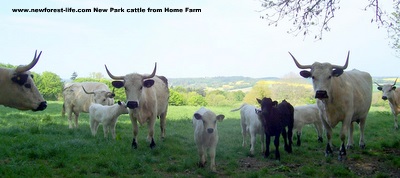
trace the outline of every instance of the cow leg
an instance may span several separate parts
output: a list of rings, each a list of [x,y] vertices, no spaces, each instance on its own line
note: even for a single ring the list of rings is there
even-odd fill
[[[137,149],[137,138],[136,140],[138,133],[138,126],[137,119],[133,117],[133,116],[130,112],[129,116],[130,115],[131,122],[133,127],[133,134],[132,147],[133,149]]]
[[[243,138],[242,147],[245,147],[246,143],[246,137],[247,133],[246,126],[243,122],[241,125],[242,129],[242,136]]]
[[[149,131],[147,140],[151,142],[150,144],[150,148],[152,149],[155,148],[156,145],[154,141],[154,129],[156,118],[157,117],[153,118],[150,118],[150,120],[148,120],[148,129]]]
[[[66,112],[67,112],[68,117],[69,129],[72,129],[73,127],[72,115],[72,111],[71,110],[67,108]]]
[[[256,135],[254,130],[252,129],[250,129],[250,137],[251,141],[250,144],[251,142],[250,149],[250,153],[252,157],[254,154],[254,150],[256,139]]]
[[[163,113],[162,113],[160,117],[160,124],[161,134],[161,138],[164,139],[166,134],[165,131],[166,133],[166,116],[167,112]]]
[[[263,154],[265,151],[265,138],[264,140],[265,135],[264,134],[260,134],[261,140],[261,149]]]
[[[215,160],[216,150],[216,146],[212,146],[209,150],[209,154],[211,162],[210,167],[213,172],[216,172],[216,165]]]
[[[115,130],[117,121],[117,117],[116,119],[114,119],[110,125],[110,126],[112,137],[115,141],[116,138],[116,134]]]
[[[297,131],[297,146],[301,146],[301,132]]]
[[[104,138],[107,138],[108,133],[109,129],[108,125],[105,123],[103,123],[103,126]]]
[[[344,160],[346,157],[346,149],[344,145],[346,136],[346,132],[352,132],[353,129],[351,129],[352,127],[351,118],[347,119],[346,117],[342,124],[341,133],[340,131],[341,147],[339,153],[338,161],[339,160]],[[349,141],[351,138],[350,145],[353,141],[352,140],[352,134],[353,133],[349,134]],[[349,120],[351,121],[346,121]],[[351,128],[348,128],[349,127]]]
[[[279,144],[279,140],[280,134],[276,134],[275,137],[274,143],[275,147],[276,151],[275,149],[275,154],[276,160],[280,160]]]
[[[351,122],[349,127],[348,139],[346,147],[348,149],[352,149],[354,144],[353,141],[353,135],[354,127],[353,122]]]
[[[98,126],[99,124],[96,120],[92,119],[90,121],[90,126],[92,134],[94,137],[96,135]]]
[[[322,137],[323,131],[322,124],[316,123],[314,123],[315,128],[317,132],[318,138],[318,142],[322,142],[321,143],[323,142],[323,138]]]
[[[328,156],[333,154],[332,145],[332,139],[331,141],[332,133],[332,128],[331,128],[328,126],[324,127],[326,128],[326,134],[328,142],[326,148],[325,152],[325,156]]]
[[[394,127],[397,131],[398,127],[398,123],[397,114],[395,113],[393,113],[394,119]]]
[[[79,112],[74,112],[75,114],[74,123],[75,121],[75,128],[78,128],[78,122]]]
[[[286,134],[286,130],[284,127],[282,130],[282,136],[284,140],[284,149],[286,152],[291,153],[292,149],[291,151],[291,147],[289,147],[287,139],[288,139],[287,132]]]
[[[364,134],[365,126],[366,118],[362,118],[360,121],[359,125],[360,131],[360,137],[359,144],[360,148],[365,149],[365,145],[366,147],[364,140]]]
[[[269,147],[270,143],[270,135],[269,134],[265,134],[266,148],[266,152],[265,150],[264,157],[267,158],[268,158],[268,157],[270,153]]]
[[[198,145],[198,152],[200,160],[198,164],[199,167],[204,167],[206,162],[205,148],[201,145]]]
[[[293,152],[292,151],[293,139],[293,127],[294,125],[293,120],[293,116],[291,120],[291,121],[288,126],[288,132],[289,148],[290,152],[289,153]]]

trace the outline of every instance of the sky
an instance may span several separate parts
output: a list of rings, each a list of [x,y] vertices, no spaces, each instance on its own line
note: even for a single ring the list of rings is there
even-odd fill
[[[258,78],[265,77],[282,77],[293,72],[297,74],[300,70],[295,65],[288,52],[292,53],[301,64],[311,64],[316,61],[344,65],[348,50],[350,51],[349,70],[354,68],[368,72],[373,76],[387,76],[396,77],[400,76],[399,69],[400,59],[389,45],[389,41],[385,28],[378,29],[377,24],[371,22],[375,12],[362,10],[369,1],[363,0],[340,1],[340,8],[330,22],[331,31],[323,33],[323,40],[316,40],[311,36],[295,35],[287,33],[291,26],[289,21],[281,21],[277,27],[268,26],[268,22],[260,18],[262,8],[259,0],[84,0],[19,0],[0,2],[0,63],[16,65],[27,64],[32,60],[35,50],[43,51],[39,61],[31,71],[39,73],[46,71],[55,73],[64,79],[69,79],[74,71],[81,77],[87,77],[94,72],[99,72],[109,79],[104,67],[105,64],[114,75],[124,75],[130,73],[151,73],[157,61],[157,74],[173,78],[232,76],[241,76]],[[48,8],[99,9],[121,8],[126,12],[50,13],[13,13],[12,8]],[[147,12],[149,7],[153,9],[165,8],[180,9],[190,8],[202,10],[196,13]],[[146,12],[142,13],[128,13],[126,9],[143,8]],[[391,6],[384,2],[380,1],[382,6]],[[313,31],[320,30],[314,27]]]

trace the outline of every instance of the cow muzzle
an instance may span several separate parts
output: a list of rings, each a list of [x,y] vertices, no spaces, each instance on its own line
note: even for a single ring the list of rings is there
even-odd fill
[[[139,104],[137,101],[128,101],[127,104],[126,104],[129,109],[133,109],[138,108]]]
[[[328,98],[328,95],[326,91],[324,90],[317,90],[315,94],[315,98],[320,99],[324,99]]]
[[[45,101],[41,102],[37,108],[32,110],[33,111],[41,111],[46,109],[47,107],[47,103],[48,102]]]
[[[210,128],[208,128],[207,131],[209,134],[213,133],[214,129]]]
[[[383,101],[384,100],[387,100],[388,99],[387,96],[382,96]]]

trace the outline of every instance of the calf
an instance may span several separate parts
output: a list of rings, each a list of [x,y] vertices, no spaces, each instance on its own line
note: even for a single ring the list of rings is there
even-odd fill
[[[211,161],[210,167],[212,171],[216,172],[215,159],[216,151],[216,147],[218,142],[218,138],[217,121],[222,121],[225,116],[223,115],[217,115],[211,111],[203,107],[194,113],[193,119],[194,135],[194,139],[197,146],[200,159],[199,163],[199,167],[204,167],[206,162],[206,149],[209,148],[209,154]]]
[[[318,106],[315,104],[310,104],[312,105],[307,105],[294,107],[294,128],[296,129],[297,139],[297,145],[300,146],[301,144],[301,140],[300,138],[302,133],[302,129],[304,125],[310,124],[314,124],[315,127],[317,131],[318,136],[318,140],[319,142],[323,142],[322,134],[323,130],[323,128],[322,123],[320,118]]]
[[[255,110],[259,117],[259,119],[263,125],[266,138],[266,146],[265,157],[269,157],[269,151],[270,137],[275,136],[274,143],[276,149],[275,152],[275,156],[277,160],[280,160],[279,145],[279,138],[281,133],[283,137],[285,145],[284,147],[286,152],[291,153],[292,151],[292,138],[293,132],[292,134],[294,119],[294,109],[292,105],[284,100],[278,105],[277,101],[272,101],[272,99],[264,97],[262,100],[256,99],[261,106],[261,110]],[[288,135],[287,135],[285,127],[288,126]],[[289,144],[287,143],[287,139],[289,139]]]
[[[106,106],[99,104],[93,103],[89,108],[90,122],[90,126],[92,134],[94,137],[96,135],[99,124],[99,123],[103,123],[103,125],[104,137],[107,138],[108,133],[111,129],[112,138],[114,139],[116,138],[115,129],[118,117],[122,114],[128,114],[128,111],[125,103],[123,102],[118,101],[118,103],[110,106]]]
[[[381,84],[375,83],[378,85],[377,89],[383,92],[382,97],[383,100],[388,100],[392,113],[394,117],[394,125],[395,129],[398,129],[397,116],[400,112],[400,89],[395,86],[396,84],[397,78],[392,86],[392,84],[379,85]]]
[[[246,137],[247,133],[249,133],[251,142],[250,147],[250,154],[254,156],[254,147],[256,140],[256,135],[259,134],[261,135],[261,149],[263,153],[265,150],[264,143],[265,145],[264,135],[264,131],[261,123],[259,119],[258,120],[258,115],[254,112],[256,108],[256,107],[247,104],[243,104],[239,108],[231,110],[231,112],[237,111],[240,110],[241,118],[241,122],[243,141],[242,146],[244,147],[246,144]]]

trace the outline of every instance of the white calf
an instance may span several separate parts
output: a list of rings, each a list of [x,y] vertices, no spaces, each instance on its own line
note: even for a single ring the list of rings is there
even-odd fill
[[[310,105],[298,106],[294,107],[294,129],[296,129],[297,137],[297,145],[299,146],[301,145],[301,141],[300,139],[302,131],[303,126],[309,124],[314,124],[315,127],[318,135],[318,141],[321,142],[323,141],[322,136],[323,128],[319,113],[318,107],[317,104],[312,104]]]
[[[92,134],[94,137],[96,135],[99,124],[100,123],[104,124],[103,125],[104,137],[107,138],[108,133],[111,129],[112,138],[114,139],[116,138],[115,129],[118,117],[122,114],[128,114],[128,111],[126,107],[126,103],[118,101],[118,103],[110,106],[106,106],[99,104],[94,103],[89,107],[90,121],[90,126]]]
[[[255,107],[251,105],[246,104],[242,104],[239,108],[231,110],[231,112],[237,111],[240,110],[241,118],[241,122],[243,141],[242,146],[244,147],[246,144],[246,137],[247,133],[249,133],[251,142],[250,147],[250,154],[254,156],[254,146],[256,142],[256,135],[259,134],[261,135],[261,149],[263,153],[265,150],[264,130],[263,129],[262,124],[258,118],[258,116],[255,112]]]
[[[200,158],[199,167],[204,167],[206,160],[206,149],[209,148],[209,154],[211,161],[210,167],[212,171],[216,172],[215,159],[216,152],[216,148],[218,141],[218,135],[217,124],[216,120],[221,122],[224,119],[225,115],[217,115],[211,111],[203,107],[194,113],[193,119],[194,135],[194,139],[197,146]]]

